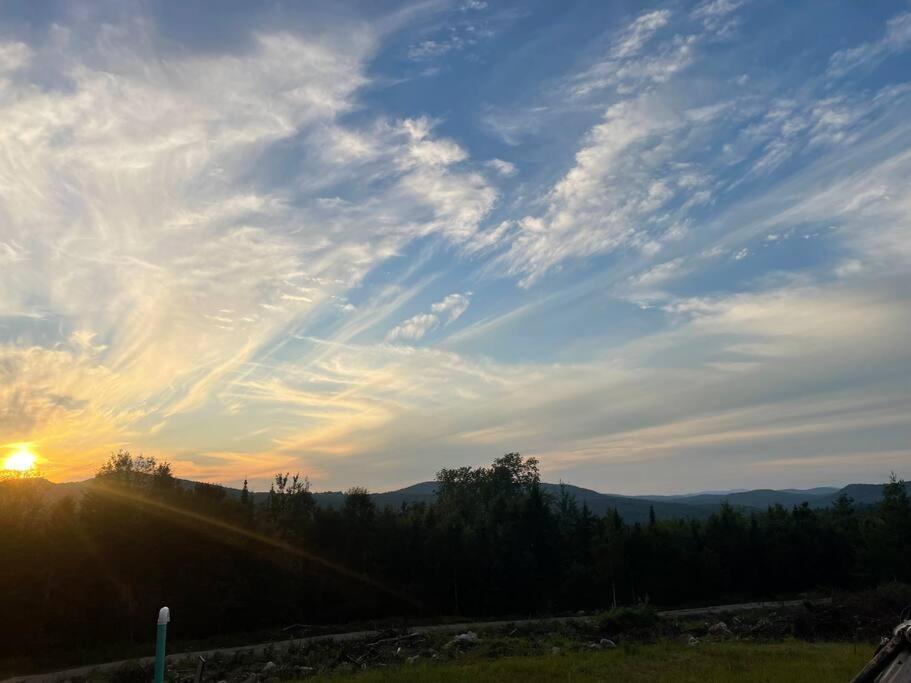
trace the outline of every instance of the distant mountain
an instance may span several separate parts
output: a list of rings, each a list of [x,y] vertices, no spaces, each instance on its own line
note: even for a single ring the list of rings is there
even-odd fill
[[[543,483],[543,490],[557,499],[560,495],[561,487],[576,500],[578,505],[586,505],[593,514],[603,515],[614,509],[629,523],[647,523],[652,507],[658,519],[703,519],[717,511],[723,501],[746,511],[763,510],[774,504],[790,507],[807,502],[814,508],[828,507],[842,494],[849,495],[857,505],[875,504],[881,500],[883,486],[876,484],[852,484],[840,489],[833,487],[818,487],[804,490],[794,489],[773,490],[765,489],[716,493],[705,493],[669,496],[626,496],[602,493],[577,486]],[[378,508],[399,508],[404,504],[429,503],[436,498],[436,483],[429,480],[397,490],[370,494]],[[43,478],[0,482],[0,494],[11,483],[37,492],[45,502],[53,503],[67,496],[80,497],[92,481],[53,483]],[[313,492],[317,505],[328,508],[337,508],[344,504],[345,494],[341,491]],[[199,482],[178,478],[178,486],[191,491]],[[224,486],[228,498],[240,498],[241,490]],[[260,503],[266,500],[268,492],[254,492],[254,501]],[[906,483],[906,488],[911,495],[911,483]]]
[[[839,496],[843,494],[848,496],[854,500],[855,504],[864,505],[869,505],[878,503],[882,498],[883,485],[875,484],[851,484],[830,493],[811,500],[811,504],[815,507],[825,507],[832,504]],[[905,482],[905,489],[911,496],[911,482]]]
[[[650,508],[654,508],[656,518],[662,519],[675,518],[705,518],[717,510],[718,505],[689,505],[674,501],[654,501],[636,497],[602,493],[564,483],[563,488],[576,499],[578,505],[586,504],[590,511],[598,515],[604,515],[614,508],[624,520],[631,523],[649,521]],[[561,485],[544,483],[543,489],[557,498],[560,494]]]
[[[701,494],[673,496],[649,496],[650,500],[672,501],[688,505],[712,505],[716,506],[726,501],[732,505],[740,507],[764,509],[775,504],[789,507],[806,502],[812,503],[822,497],[835,493],[839,490],[822,487],[817,489],[801,490],[790,489],[785,490],[759,489],[727,493]]]
[[[3,492],[6,488],[15,486],[18,491],[37,494],[45,503],[52,504],[67,497],[78,498],[83,494],[87,487],[89,481],[55,483],[43,478],[33,478],[0,480],[0,492]]]
[[[780,489],[785,492],[802,494],[814,496],[819,495],[825,495],[833,493],[837,493],[840,489],[837,487],[827,486],[829,487],[818,487],[807,489]]]
[[[883,484],[852,484],[842,488],[832,487],[817,487],[809,489],[784,489],[780,490],[760,489],[728,493],[708,494],[689,494],[674,496],[649,496],[645,498],[653,501],[672,502],[703,507],[708,506],[718,506],[724,501],[736,507],[763,510],[775,504],[790,507],[806,502],[812,507],[820,508],[829,506],[842,494],[849,495],[856,504],[863,505],[875,504],[881,500]],[[911,493],[911,481],[905,487]]]

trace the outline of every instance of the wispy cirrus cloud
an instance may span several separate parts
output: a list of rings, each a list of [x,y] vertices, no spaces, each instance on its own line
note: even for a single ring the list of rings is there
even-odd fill
[[[904,15],[877,8],[851,23],[852,8],[786,10],[727,0],[662,5],[618,20],[614,7],[541,16],[535,8],[472,3],[338,9],[325,13],[289,8],[281,21],[245,10],[203,32],[138,5],[129,13],[54,14],[53,25],[19,17],[0,46],[0,443],[34,442],[55,479],[86,476],[104,452],[122,446],[173,459],[184,476],[263,483],[274,469],[306,471],[321,486],[402,484],[425,478],[442,466],[483,462],[505,450],[540,455],[547,475],[628,492],[693,488],[822,484],[806,462],[838,462],[840,478],[874,480],[900,459],[907,441],[907,283],[910,270],[908,88],[902,75]],[[814,34],[797,49],[782,41],[765,12]],[[418,68],[445,70],[447,79],[413,78]]]
[[[829,62],[829,75],[838,77],[860,68],[871,68],[881,61],[892,55],[905,51],[911,46],[911,11],[893,16],[887,21],[883,35],[877,40],[863,43],[857,46],[840,50],[832,55]]]
[[[211,402],[216,391],[286,328],[358,283],[367,272],[413,239],[436,233],[458,242],[472,234],[497,197],[480,174],[454,168],[467,157],[457,144],[433,136],[427,119],[380,120],[359,129],[342,126],[337,117],[356,106],[356,93],[368,82],[363,70],[377,37],[359,28],[348,33],[343,50],[328,36],[311,38],[285,33],[258,33],[247,53],[150,58],[157,36],[147,25],[112,27],[86,53],[71,31],[60,31],[45,49],[56,50],[71,82],[66,89],[40,89],[5,79],[2,144],[7,153],[1,163],[4,277],[0,283],[8,339],[18,340],[5,357],[5,406],[17,416],[5,424],[15,438],[41,441],[47,449],[72,446],[68,424],[81,420],[85,443],[95,440],[94,452]],[[249,181],[266,168],[260,163],[292,140],[305,151],[305,162],[278,184]],[[84,346],[48,348],[21,312],[38,310],[42,319],[79,339],[98,339],[100,352],[88,358]],[[73,366],[59,400],[49,403],[41,369],[68,363]],[[41,56],[34,49],[3,45],[3,68],[13,75]],[[362,195],[327,201],[326,191],[339,181],[364,183]],[[395,170],[377,178],[379,166]]]

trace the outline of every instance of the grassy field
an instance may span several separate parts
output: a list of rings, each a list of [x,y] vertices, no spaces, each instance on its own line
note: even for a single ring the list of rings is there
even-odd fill
[[[598,681],[636,682],[641,681],[710,682],[733,681],[752,683],[781,683],[789,681],[805,683],[847,681],[863,667],[872,654],[871,646],[836,643],[808,643],[792,641],[783,643],[760,644],[752,643],[706,643],[693,647],[672,643],[603,651],[481,660],[467,657],[461,662],[429,663],[375,670],[346,676],[323,677],[323,681],[368,683],[391,681],[414,682],[462,682],[471,683],[520,681],[524,683],[555,681],[582,683]]]

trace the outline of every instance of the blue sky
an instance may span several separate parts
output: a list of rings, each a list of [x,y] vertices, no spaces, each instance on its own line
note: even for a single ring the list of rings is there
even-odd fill
[[[274,471],[301,471],[320,489],[362,484],[378,490],[429,478],[442,466],[484,463],[509,450],[539,457],[545,478],[624,493],[881,481],[892,471],[911,478],[911,107],[911,5],[907,2],[504,2],[461,0],[403,3],[95,2],[6,2],[0,8],[0,442],[12,452],[27,444],[53,480],[88,477],[105,454],[122,447],[171,460],[182,476],[264,487]]]

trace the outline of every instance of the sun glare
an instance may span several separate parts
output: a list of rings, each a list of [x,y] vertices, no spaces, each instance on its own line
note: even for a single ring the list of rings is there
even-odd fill
[[[6,458],[3,465],[3,469],[23,473],[28,472],[34,469],[36,464],[36,455],[24,448],[22,448]]]

